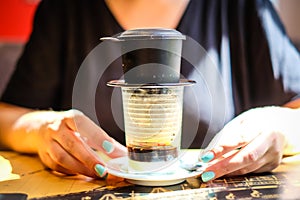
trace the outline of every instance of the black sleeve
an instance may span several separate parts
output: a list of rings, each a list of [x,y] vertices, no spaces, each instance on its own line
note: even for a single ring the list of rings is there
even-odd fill
[[[8,85],[2,96],[1,101],[25,107],[44,109],[55,108],[58,103],[60,93],[59,89],[60,81],[60,68],[63,64],[62,60],[63,36],[62,32],[63,23],[63,19],[62,5],[59,5],[59,1],[53,0],[43,0],[37,9],[34,20],[32,33],[17,64],[16,68]]]
[[[296,97],[300,94],[300,62],[299,53],[288,37],[277,13],[269,0],[232,0],[230,4],[231,13],[237,13],[231,15],[230,33],[231,48],[233,87],[234,92],[235,109],[237,114],[254,107],[275,105],[279,106],[284,104]]]
[[[271,61],[273,68],[274,78],[282,81],[283,89],[286,93],[291,93],[295,97],[300,97],[300,56],[299,52],[290,39],[287,35],[283,25],[280,20],[280,19],[272,5],[268,0],[263,1],[259,1],[258,5],[261,9],[259,11],[259,15],[261,19],[265,32],[268,44],[271,57]]]

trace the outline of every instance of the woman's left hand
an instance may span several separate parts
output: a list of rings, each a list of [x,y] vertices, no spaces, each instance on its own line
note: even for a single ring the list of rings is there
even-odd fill
[[[278,107],[265,107],[263,108],[256,108],[243,113],[231,121],[219,132],[206,149],[200,156],[201,161],[208,163],[204,173],[201,176],[203,181],[206,182],[225,175],[240,175],[252,172],[257,173],[269,171],[273,170],[280,164],[287,141],[285,136],[285,132],[288,131],[287,126],[291,123],[287,117],[291,109]]]

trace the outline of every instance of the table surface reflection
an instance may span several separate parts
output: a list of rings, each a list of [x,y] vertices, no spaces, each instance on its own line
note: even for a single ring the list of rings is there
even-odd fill
[[[105,180],[97,180],[82,176],[68,176],[52,172],[44,167],[37,156],[19,154],[14,152],[6,151],[0,151],[0,155],[10,161],[13,170],[9,180],[0,181],[0,193],[24,193],[28,195],[27,199],[43,199],[48,200],[67,199],[72,200],[78,199],[82,200],[105,199],[178,199],[276,199],[300,199],[300,156],[296,156],[289,158],[285,158],[282,163],[277,169],[270,173],[256,174],[251,174],[244,176],[221,178],[208,183],[202,183],[199,178],[189,178],[183,183],[171,186],[161,187],[149,187],[133,185],[118,177],[110,176]]]

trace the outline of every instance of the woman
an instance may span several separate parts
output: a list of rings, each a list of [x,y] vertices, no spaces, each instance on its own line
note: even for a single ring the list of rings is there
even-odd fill
[[[204,110],[198,125],[197,134],[191,143],[191,147],[201,147],[203,143],[203,134],[218,134],[201,156],[202,161],[210,163],[202,176],[203,181],[208,181],[227,174],[242,174],[253,172],[269,171],[278,166],[283,155],[298,153],[295,142],[299,137],[300,128],[296,120],[300,118],[300,109],[282,108],[284,104],[293,100],[294,107],[300,107],[300,102],[296,97],[300,92],[299,84],[300,78],[300,61],[298,53],[287,37],[281,24],[270,2],[266,0],[249,1],[245,0],[176,0],[155,0],[151,1],[141,0],[108,0],[68,1],[42,0],[36,14],[32,35],[18,63],[17,68],[3,96],[0,106],[0,139],[2,146],[21,152],[38,153],[44,164],[52,169],[68,174],[80,173],[89,176],[105,177],[107,173],[103,166],[104,162],[94,153],[93,149],[101,151],[112,157],[124,156],[127,150],[115,140],[125,144],[122,132],[114,120],[110,105],[111,90],[104,86],[106,82],[121,77],[120,63],[117,61],[107,68],[100,81],[97,93],[93,98],[100,103],[96,107],[99,124],[78,110],[71,110],[73,85],[78,71],[85,58],[99,43],[99,38],[114,35],[129,29],[145,27],[159,27],[176,29],[196,41],[206,49],[219,70],[224,83],[226,102],[218,101],[217,109],[226,110],[226,115],[218,116],[213,122],[225,119],[227,125],[223,128],[223,123],[218,123],[209,130],[209,120],[212,110],[206,110],[205,104],[199,106]],[[194,68],[186,64],[182,64],[183,74],[187,77],[192,76]],[[241,151],[234,151],[239,147]]]

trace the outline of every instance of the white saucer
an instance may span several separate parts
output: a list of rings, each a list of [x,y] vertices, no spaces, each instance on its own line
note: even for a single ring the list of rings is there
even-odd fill
[[[201,170],[193,171],[189,171],[181,167],[180,166],[179,161],[178,164],[174,166],[176,167],[169,168],[166,170],[154,172],[149,172],[145,173],[139,172],[129,172],[128,167],[128,157],[126,156],[124,157],[116,158],[109,161],[106,166],[108,173],[112,174],[112,175],[124,178],[129,182],[134,184],[146,186],[161,186],[172,185],[180,183],[184,181],[188,178],[189,178],[200,175],[202,172]]]

